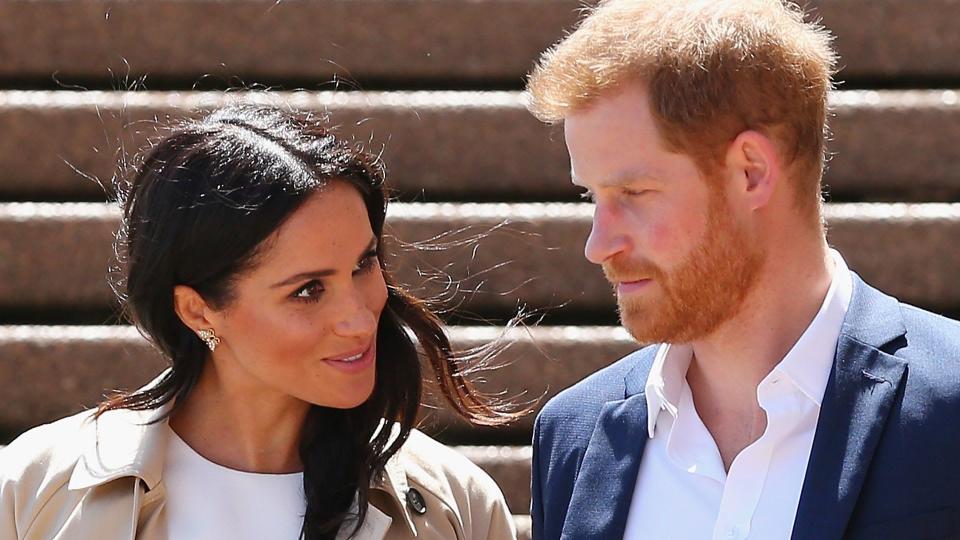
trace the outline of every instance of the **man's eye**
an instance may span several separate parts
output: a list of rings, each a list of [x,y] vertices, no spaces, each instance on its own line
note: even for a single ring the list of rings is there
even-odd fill
[[[646,194],[650,190],[634,190],[636,189],[623,188],[622,193],[629,197],[633,197],[640,196]]]
[[[589,191],[583,191],[585,192],[581,192],[579,196],[582,200],[590,202],[595,202],[595,200],[593,192]]]

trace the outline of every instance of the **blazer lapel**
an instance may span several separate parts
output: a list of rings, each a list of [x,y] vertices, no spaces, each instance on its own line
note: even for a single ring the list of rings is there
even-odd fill
[[[576,479],[562,534],[563,539],[618,539],[622,537],[643,451],[647,438],[647,407],[645,394],[641,392],[626,399],[606,403],[602,410],[584,455],[582,464]]]
[[[833,370],[824,395],[821,411],[798,507],[792,536],[793,540],[830,540],[842,538],[862,487],[873,455],[899,390],[904,381],[907,366],[906,361],[880,350],[905,334],[897,301],[871,288],[854,276],[854,296],[839,340]]]

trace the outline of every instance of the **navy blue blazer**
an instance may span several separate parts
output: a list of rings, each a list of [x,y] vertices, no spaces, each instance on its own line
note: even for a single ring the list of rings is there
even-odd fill
[[[960,323],[899,302],[868,285],[855,274],[853,295],[840,335],[832,371],[825,392],[793,530],[793,540],[871,539],[924,540],[960,538]],[[534,427],[531,512],[534,540],[573,539],[622,539],[647,434],[645,385],[657,348],[647,346],[587,378],[553,398],[539,414]],[[683,507],[668,519],[683,519]]]

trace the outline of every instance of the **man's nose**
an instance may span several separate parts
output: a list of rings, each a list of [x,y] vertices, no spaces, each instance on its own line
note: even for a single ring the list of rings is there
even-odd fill
[[[584,255],[590,261],[596,264],[601,264],[611,257],[627,249],[629,240],[624,234],[617,214],[598,204],[594,212],[591,231],[584,248]]]

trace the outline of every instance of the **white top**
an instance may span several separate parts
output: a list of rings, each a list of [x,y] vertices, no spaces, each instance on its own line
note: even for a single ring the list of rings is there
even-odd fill
[[[303,491],[303,473],[267,474],[243,472],[221,466],[209,461],[191,448],[171,429],[164,463],[163,476],[167,491],[165,505],[169,540],[212,540],[221,538],[235,540],[296,540],[300,538],[306,503]],[[352,540],[370,540],[383,538],[393,519],[368,502],[366,520]],[[337,540],[345,539],[353,529],[353,523],[346,522],[338,532]],[[355,498],[351,513],[356,513],[357,503]]]
[[[305,500],[302,486],[303,474],[263,474],[238,471],[215,464],[202,457],[171,430],[163,474],[167,492],[165,506],[169,538],[173,540],[212,540],[217,539],[248,540],[278,539],[299,540],[305,511]]]
[[[790,539],[823,397],[833,363],[840,332],[852,295],[852,277],[841,255],[831,249],[834,265],[831,285],[816,316],[785,357],[757,387],[758,405],[767,413],[767,427],[759,439],[744,449],[735,459],[726,473],[717,446],[697,413],[685,375],[693,356],[689,346],[662,345],[657,353],[646,386],[650,438],[644,450],[624,535],[625,540],[654,539],[698,540],[743,539],[767,540]]]

